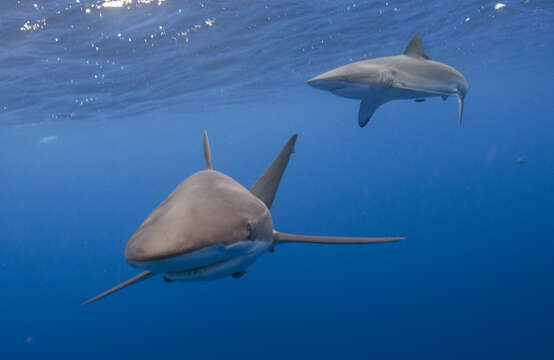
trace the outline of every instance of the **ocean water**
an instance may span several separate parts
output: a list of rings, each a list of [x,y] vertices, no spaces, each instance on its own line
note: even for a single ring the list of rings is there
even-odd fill
[[[154,359],[342,359],[465,359],[469,358],[554,359],[554,101],[554,1],[316,1],[12,0],[0,2],[0,244],[0,359]],[[406,236],[401,243],[366,246],[284,245],[261,257],[242,278],[200,283],[165,283],[158,277],[136,284],[83,309],[81,302],[139,273],[124,262],[124,245],[143,220],[184,178],[204,168],[201,135],[205,128],[210,136],[214,167],[250,188],[294,132],[300,136],[271,211],[275,226],[280,231],[304,234],[356,236]],[[415,33],[421,33],[427,55],[461,70],[470,84],[462,127],[458,127],[456,100],[396,101],[380,107],[366,128],[357,127],[358,102],[313,89],[305,80],[351,61],[400,54]]]

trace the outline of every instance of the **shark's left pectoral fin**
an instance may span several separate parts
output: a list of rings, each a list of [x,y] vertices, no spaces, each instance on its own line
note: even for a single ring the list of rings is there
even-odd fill
[[[371,98],[367,98],[362,100],[360,104],[358,122],[360,127],[363,128],[368,123],[378,107],[386,102]]]
[[[328,244],[374,244],[394,242],[401,241],[405,239],[404,237],[341,237],[319,236],[310,236],[282,233],[274,230],[273,235],[273,241],[276,243],[305,243]]]
[[[147,270],[128,280],[102,293],[88,300],[81,305],[84,306],[101,299],[130,285],[140,282],[149,278],[154,275],[152,272]]]
[[[464,104],[464,98],[461,94],[457,93],[456,92],[457,101],[458,99],[459,111],[459,116],[458,123],[460,127],[462,123],[463,108]]]

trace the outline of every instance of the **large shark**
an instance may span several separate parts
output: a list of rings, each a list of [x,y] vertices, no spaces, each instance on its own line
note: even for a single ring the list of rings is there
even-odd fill
[[[426,97],[440,96],[445,100],[450,96],[456,96],[459,106],[458,121],[461,126],[463,110],[464,99],[469,87],[465,77],[454,68],[445,64],[431,60],[424,52],[421,35],[415,35],[408,45],[403,54],[395,56],[370,59],[356,62],[334,69],[308,80],[308,84],[316,88],[328,91],[339,96],[361,100],[358,119],[360,127],[365,127],[378,107],[392,100],[411,99],[418,101],[424,101]]]
[[[133,284],[160,274],[166,282],[214,280],[230,276],[238,278],[245,274],[245,269],[267,251],[273,251],[274,245],[286,243],[353,244],[370,244],[400,241],[401,237],[356,238],[338,237],[306,236],[282,233],[274,230],[270,209],[283,174],[294,148],[297,135],[293,135],[270,166],[249,190],[228,176],[213,169],[211,153],[206,132],[203,133],[203,140],[206,169],[196,173],[184,180],[146,219],[127,243],[125,250],[125,260],[132,266],[146,270],[136,276],[87,301],[83,305],[93,302]]]

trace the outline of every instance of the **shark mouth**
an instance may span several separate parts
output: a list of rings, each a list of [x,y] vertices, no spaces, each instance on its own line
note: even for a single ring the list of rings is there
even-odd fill
[[[177,272],[168,273],[164,274],[163,279],[167,282],[176,281],[180,281],[199,280],[207,275],[217,271],[234,260],[234,258],[221,261],[208,265],[190,269]]]
[[[188,261],[186,257],[182,258],[183,261],[177,263],[181,265],[173,271],[170,266],[158,272],[167,281],[206,281],[219,279],[231,276],[234,274],[242,272],[266,251],[270,248],[272,243],[268,241],[242,241],[232,245],[220,247],[216,246],[204,249],[195,254],[189,254]],[[195,261],[196,260],[201,260],[201,262]]]

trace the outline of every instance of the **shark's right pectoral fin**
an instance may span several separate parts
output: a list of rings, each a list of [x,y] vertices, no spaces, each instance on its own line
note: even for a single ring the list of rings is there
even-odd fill
[[[311,236],[301,235],[282,233],[274,230],[273,235],[273,241],[276,243],[305,243],[328,244],[373,244],[395,242],[404,240],[404,237],[341,237],[319,236]]]
[[[144,280],[148,279],[154,275],[152,272],[147,270],[128,280],[102,293],[88,300],[81,305],[84,306],[96,301],[122,289],[126,287]]]
[[[359,111],[359,115],[358,120],[359,126],[363,128],[370,120],[376,110],[380,106],[386,102],[372,98],[367,98],[361,100]]]

